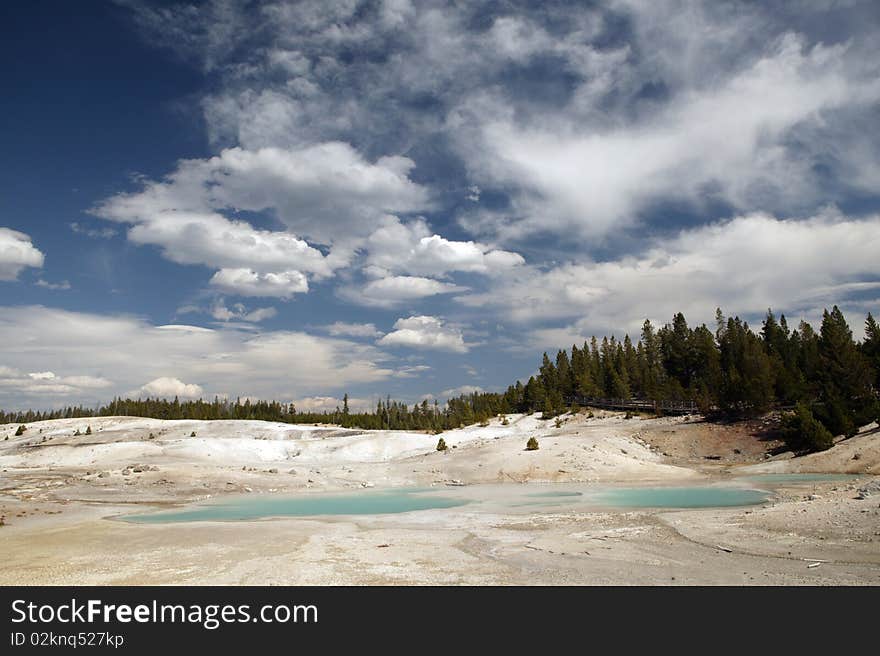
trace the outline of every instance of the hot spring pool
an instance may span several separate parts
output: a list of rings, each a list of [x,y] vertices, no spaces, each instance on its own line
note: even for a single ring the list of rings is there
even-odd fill
[[[144,524],[210,521],[245,521],[269,518],[356,515],[380,515],[449,508],[472,504],[474,508],[495,512],[523,512],[523,508],[530,507],[532,512],[540,512],[540,505],[548,509],[570,508],[596,508],[619,509],[637,508],[680,509],[743,506],[760,504],[770,499],[770,492],[742,486],[696,485],[673,487],[599,487],[579,484],[550,484],[551,489],[535,491],[533,486],[477,485],[458,488],[454,491],[428,488],[409,488],[351,493],[309,494],[294,496],[270,495],[252,495],[186,506],[181,509],[123,516],[119,518],[125,521]]]
[[[770,496],[768,492],[756,489],[733,487],[703,486],[689,486],[685,487],[633,487],[607,488],[590,495],[592,501],[596,502],[600,505],[618,508],[706,508],[756,505],[766,502]]]
[[[321,495],[311,494],[292,497],[286,496],[265,495],[242,497],[214,503],[197,504],[178,510],[123,516],[124,521],[139,523],[167,523],[209,521],[236,521],[253,520],[274,517],[304,517],[308,516],[389,514],[458,506],[469,503],[468,499],[439,496],[435,494],[422,494],[426,490],[406,489],[372,491],[353,494],[342,493]]]

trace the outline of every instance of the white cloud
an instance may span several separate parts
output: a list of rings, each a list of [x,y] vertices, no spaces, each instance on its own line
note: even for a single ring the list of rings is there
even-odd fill
[[[464,385],[459,387],[443,390],[438,396],[445,399],[454,398],[463,395],[467,395],[486,391],[482,387],[470,385]]]
[[[372,338],[380,336],[382,334],[373,323],[349,323],[338,321],[323,328],[332,336],[344,336],[360,338]]]
[[[164,247],[170,258],[184,262],[200,262],[216,266],[228,266],[233,261],[245,261],[252,266],[261,261],[276,267],[286,262],[307,271],[326,273],[329,266],[318,251],[296,238],[294,234],[324,244],[337,244],[370,233],[374,222],[387,212],[408,212],[428,207],[427,191],[407,177],[415,162],[404,157],[388,156],[369,162],[347,143],[329,142],[292,149],[268,147],[252,150],[232,147],[209,159],[180,161],[177,169],[160,182],[148,182],[141,191],[113,196],[93,210],[103,218],[137,224],[129,237],[142,243],[156,243]],[[292,232],[257,231],[244,221],[232,221],[219,214],[231,210],[270,211]],[[207,236],[208,244],[200,244],[194,237]]]
[[[298,412],[313,412],[318,413],[329,412],[333,412],[337,409],[342,410],[344,402],[342,398],[327,396],[312,396],[293,400],[295,407]],[[375,402],[369,399],[349,397],[348,402],[350,412],[371,411],[375,409]]]
[[[303,293],[308,291],[308,283],[304,274],[294,270],[275,273],[260,273],[248,268],[238,268],[236,269],[221,269],[212,276],[210,284],[226,292],[248,297],[266,297],[289,298],[297,293]]]
[[[770,306],[779,311],[796,312],[824,304],[841,303],[853,292],[873,293],[875,299],[880,285],[880,216],[852,220],[830,210],[807,220],[780,220],[766,214],[752,214],[683,232],[675,237],[658,241],[643,254],[605,262],[569,263],[544,271],[531,269],[484,294],[460,297],[459,301],[474,307],[497,305],[513,320],[532,323],[579,317],[579,322],[567,328],[548,328],[534,333],[541,343],[560,345],[594,332],[626,330],[636,335],[644,318],[665,323],[678,310],[693,320],[711,321],[714,308],[720,306],[730,313],[760,313]]]
[[[26,374],[15,368],[6,366],[0,366],[0,398],[22,396],[36,399],[43,404],[50,400],[92,394],[96,390],[102,390],[110,387],[114,384],[105,378],[96,376],[76,375],[60,376],[51,371],[30,372]]]
[[[69,225],[70,229],[75,233],[84,235],[91,238],[99,238],[108,239],[115,236],[119,233],[115,228],[107,227],[94,228],[77,222],[71,222]]]
[[[231,308],[227,307],[223,299],[218,299],[210,309],[210,313],[213,318],[219,321],[225,322],[234,321],[241,321],[254,323],[275,317],[278,311],[273,307],[259,308],[252,310],[248,310],[243,304],[239,303],[233,304]],[[178,309],[178,314],[183,313]]]
[[[148,397],[171,398],[175,397],[186,398],[196,398],[203,395],[203,389],[199,385],[193,384],[187,384],[176,378],[172,377],[161,377],[148,382],[130,395],[136,397]]]
[[[771,43],[767,51],[731,72],[713,71],[715,81],[680,90],[668,103],[627,124],[620,121],[585,120],[577,106],[566,107],[550,120],[544,115],[523,123],[505,98],[485,96],[466,100],[459,109],[462,129],[455,133],[461,150],[481,184],[514,187],[514,207],[501,215],[475,212],[464,218],[464,224],[474,230],[510,238],[547,230],[561,235],[573,230],[585,236],[603,237],[611,231],[636,222],[640,212],[656,202],[671,199],[700,203],[709,194],[743,209],[812,206],[823,199],[813,168],[821,159],[802,144],[801,133],[833,123],[838,110],[869,107],[880,100],[876,69],[861,70],[857,54],[851,54],[846,46],[808,45],[804,37],[788,32]],[[854,154],[834,151],[840,161],[850,161]],[[828,145],[813,136],[814,146]],[[479,125],[475,134],[466,124]]]
[[[20,272],[27,267],[41,268],[45,259],[43,253],[33,245],[29,236],[23,233],[7,228],[0,227],[0,281],[11,281],[16,280]]]
[[[456,352],[461,353],[467,352],[469,347],[464,341],[461,331],[453,327],[445,325],[441,319],[431,316],[421,315],[398,319],[394,325],[394,330],[376,342],[381,345]]]
[[[466,287],[417,276],[392,276],[370,281],[361,287],[351,286],[341,287],[338,291],[339,297],[354,303],[375,307],[392,308],[404,303],[442,294],[446,294],[467,291]]]
[[[68,290],[72,288],[68,280],[64,280],[58,283],[53,283],[46,281],[42,279],[38,279],[35,284],[37,286],[52,290]]]
[[[256,230],[247,222],[227,219],[217,214],[174,211],[164,211],[154,215],[147,221],[134,225],[128,232],[128,239],[135,243],[161,246],[164,257],[179,264],[203,264],[207,266],[223,268],[252,268],[264,273],[294,268],[322,276],[330,275],[331,268],[323,254],[292,234],[279,231]]]
[[[421,374],[432,369],[429,365],[414,365],[402,367],[395,372],[395,376],[399,378],[410,378],[417,377]]]
[[[67,391],[65,402],[96,403],[138,388],[145,382],[169,376],[184,381],[198,381],[207,397],[218,395],[287,399],[309,394],[343,391],[351,385],[373,383],[390,378],[395,370],[383,366],[388,356],[373,346],[342,339],[318,336],[296,331],[251,332],[228,328],[209,329],[184,325],[156,326],[134,317],[90,314],[36,306],[0,307],[0,360],[7,369],[37,372],[54,372],[58,379],[35,380],[27,376],[10,376],[29,385],[60,384],[80,389]],[[20,385],[0,386],[0,407],[45,406],[48,398]],[[107,381],[106,387],[85,389],[88,382]]]
[[[486,274],[501,274],[516,266],[523,264],[524,260],[518,253],[492,249],[486,245],[471,241],[451,241],[431,232],[424,220],[418,219],[404,225],[397,217],[387,216],[382,219],[382,225],[368,237],[366,247],[369,252],[366,264],[379,270],[429,276],[440,276],[456,271]]]

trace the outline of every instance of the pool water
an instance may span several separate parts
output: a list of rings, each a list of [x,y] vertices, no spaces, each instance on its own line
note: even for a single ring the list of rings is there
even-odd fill
[[[619,508],[702,508],[744,506],[761,504],[768,500],[770,493],[755,489],[735,487],[705,486],[689,486],[687,487],[631,487],[607,488],[590,495],[591,500],[603,506]]]
[[[384,491],[374,491],[352,494],[303,495],[294,497],[267,495],[242,497],[221,502],[195,505],[179,510],[125,516],[120,519],[137,523],[169,523],[203,521],[236,521],[261,519],[271,517],[304,517],[308,516],[389,514],[440,508],[451,508],[469,503],[468,499],[423,494],[423,489],[397,489]]]
[[[542,506],[548,510],[562,507],[592,509],[664,508],[677,509],[746,506],[764,503],[773,493],[743,486],[696,485],[675,487],[604,487],[561,483],[558,489],[530,492],[518,486],[502,485],[473,485],[451,491],[426,488],[410,488],[352,493],[310,494],[295,496],[269,495],[252,495],[208,503],[195,504],[178,509],[119,517],[128,522],[154,524],[205,521],[244,521],[278,517],[300,517],[346,515],[381,515],[457,507],[467,504],[490,511],[531,507],[536,511]]]

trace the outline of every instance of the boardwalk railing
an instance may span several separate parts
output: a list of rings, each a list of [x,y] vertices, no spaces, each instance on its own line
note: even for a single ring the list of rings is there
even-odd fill
[[[567,403],[604,409],[617,410],[627,410],[639,412],[651,412],[659,414],[681,415],[698,413],[699,409],[694,401],[673,401],[638,399],[604,398],[573,396],[567,399]]]

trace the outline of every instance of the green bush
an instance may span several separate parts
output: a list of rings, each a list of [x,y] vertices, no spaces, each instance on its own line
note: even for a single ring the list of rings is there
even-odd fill
[[[555,427],[557,428],[561,428],[563,424],[562,418],[558,417],[555,420]]]
[[[782,436],[787,445],[795,451],[821,451],[830,448],[833,444],[833,435],[825,426],[814,417],[808,405],[799,402],[793,415],[786,416],[783,420],[782,427]]]
[[[438,442],[436,448],[436,450],[441,452],[447,450],[447,445],[444,439],[441,437]]]
[[[22,436],[27,429],[25,425],[20,425],[17,429],[15,433],[15,436]]]
[[[533,451],[539,449],[539,443],[535,437],[530,437],[527,442],[526,449],[528,451]]]

